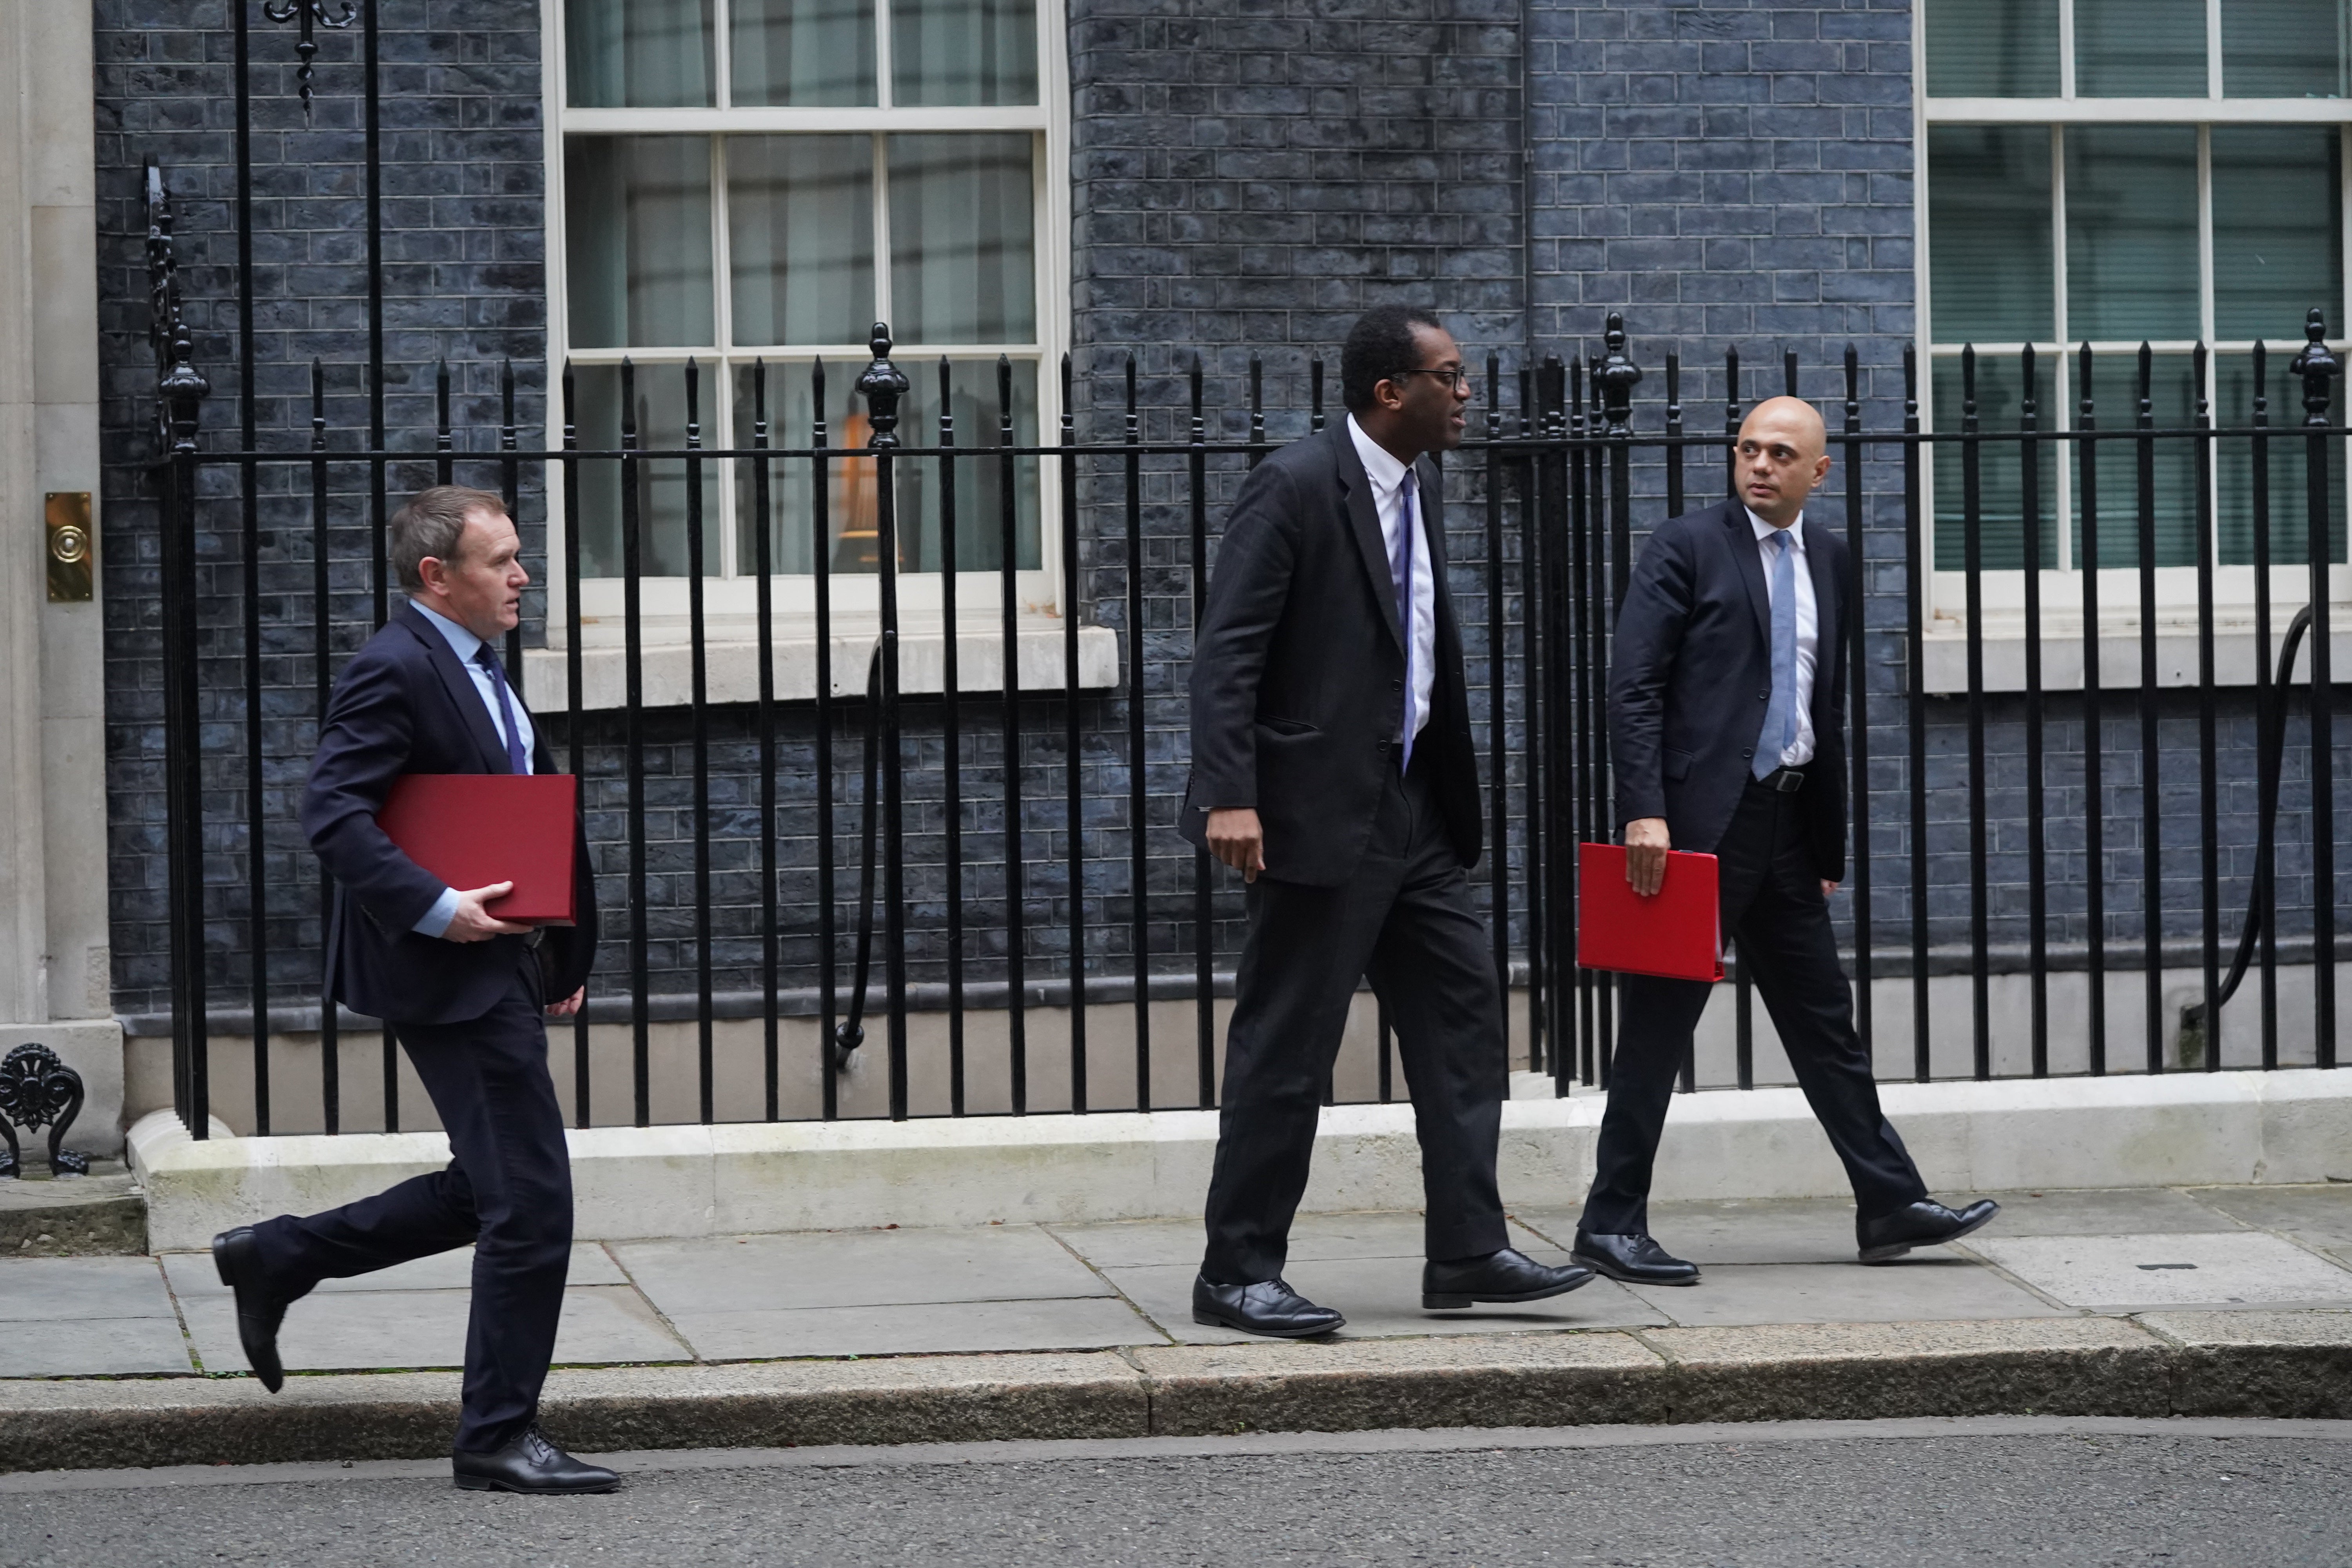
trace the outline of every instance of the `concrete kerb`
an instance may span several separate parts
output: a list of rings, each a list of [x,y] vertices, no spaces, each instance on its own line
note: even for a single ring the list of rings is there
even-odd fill
[[[1214,1150],[1216,1113],[1193,1110],[1072,1116],[595,1128],[571,1132],[579,1237],[601,1240],[843,1228],[1146,1218],[1196,1213]],[[1883,1101],[1937,1192],[2309,1182],[2352,1174],[2352,1073],[2294,1070],[1884,1086]],[[446,1161],[439,1132],[192,1140],[169,1112],[154,1112],[131,1129],[129,1156],[147,1192],[151,1246],[163,1250],[200,1247],[230,1225],[345,1203]],[[1797,1089],[1708,1092],[1677,1099],[1657,1160],[1658,1198],[1843,1196],[1845,1177]],[[1423,1194],[1410,1105],[1336,1106],[1324,1111],[1306,1208],[1317,1212],[1418,1208]],[[1575,1205],[1590,1178],[1602,1098],[1580,1094],[1568,1099],[1513,1099],[1503,1107],[1502,1182],[1508,1201],[1522,1207]]]
[[[1930,1323],[1633,1331],[1374,1341],[722,1364],[559,1369],[548,1382],[541,1415],[555,1440],[583,1451],[1216,1435],[1257,1431],[1357,1431],[1413,1426],[1496,1427],[1999,1415],[2352,1416],[2352,1313],[2313,1311]],[[0,1470],[436,1457],[445,1451],[457,1415],[457,1373],[298,1375],[273,1397],[250,1378],[24,1381],[0,1384]]]

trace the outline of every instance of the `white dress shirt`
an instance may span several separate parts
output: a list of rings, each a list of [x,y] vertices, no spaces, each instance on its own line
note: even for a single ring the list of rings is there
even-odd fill
[[[1434,658],[1435,583],[1424,521],[1426,500],[1416,486],[1411,583],[1412,614],[1410,662],[1412,685],[1413,733],[1417,736],[1428,722],[1433,683]],[[1402,484],[1410,469],[1366,434],[1352,414],[1348,416],[1348,429],[1371,484],[1374,503],[1388,560],[1395,560],[1402,520]],[[1385,573],[1379,590],[1392,600],[1394,593],[1392,579]]]
[[[1811,715],[1811,702],[1818,657],[1818,608],[1803,537],[1801,514],[1785,530],[1779,530],[1748,509],[1747,514],[1755,531],[1769,605],[1771,598],[1776,549],[1765,542],[1777,532],[1788,537],[1795,591],[1795,623],[1797,640],[1794,663],[1795,736],[1778,759],[1781,767],[1798,767],[1809,763],[1815,753],[1815,736]]]
[[[412,599],[411,604],[445,638],[471,679],[490,719],[492,730],[504,746],[509,735],[493,676],[476,660],[485,642],[467,628]],[[444,935],[457,909],[457,890],[445,887],[442,895],[412,929],[422,934],[436,937]],[[536,732],[519,696],[510,693],[515,730],[520,740],[526,772],[530,772]]]

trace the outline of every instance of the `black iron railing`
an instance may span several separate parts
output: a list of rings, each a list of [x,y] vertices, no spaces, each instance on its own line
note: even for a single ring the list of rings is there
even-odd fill
[[[1106,433],[1083,438],[1066,360],[1055,440],[1020,440],[1013,369],[999,363],[991,441],[966,440],[943,362],[936,429],[900,429],[910,383],[880,325],[856,386],[867,429],[854,446],[827,429],[821,363],[805,443],[768,418],[781,367],[751,372],[748,443],[704,444],[699,371],[684,370],[684,443],[655,450],[641,438],[634,369],[622,365],[618,446],[583,445],[574,374],[557,376],[552,449],[525,450],[509,365],[492,428],[453,425],[450,367],[439,366],[430,450],[395,450],[374,362],[365,442],[336,447],[321,366],[311,366],[308,445],[264,451],[248,412],[229,447],[206,446],[198,417],[207,388],[179,311],[167,194],[148,174],[157,363],[170,1009],[176,1105],[200,1137],[212,1106],[213,1018],[226,1009],[248,1042],[252,1126],[273,1130],[272,1032],[320,1031],[317,1125],[345,1125],[341,1016],[307,980],[322,889],[287,878],[290,804],[338,659],[387,614],[386,508],[404,486],[487,478],[520,516],[553,497],[544,525],[565,591],[532,645],[561,649],[562,690],[537,691],[520,632],[507,659],[596,812],[613,917],[601,982],[570,1036],[572,1110],[588,1124],[625,1075],[628,1121],[655,1121],[657,1027],[688,1022],[698,1120],[841,1114],[840,1069],[879,1054],[882,1115],[1033,1110],[1031,1020],[1050,1006],[1067,1046],[1054,1101],[1076,1111],[1215,1103],[1216,1000],[1234,957],[1236,890],[1167,826],[1183,757],[1167,722],[1213,559],[1217,492],[1276,446],[1267,423],[1323,427],[1323,363],[1307,366],[1306,409],[1270,409],[1253,358],[1244,437],[1213,439],[1201,364],[1191,363],[1177,439],[1150,439],[1134,356]],[[2316,310],[2293,365],[2303,423],[2273,426],[2260,345],[2242,424],[2217,426],[2200,348],[2188,422],[2161,426],[2153,358],[2138,353],[2126,423],[2103,426],[2089,348],[2073,363],[2073,419],[2043,426],[2033,352],[2000,362],[2022,394],[2001,429],[1984,427],[1974,351],[1961,355],[1949,428],[1925,432],[1917,357],[1903,356],[1898,428],[1868,428],[1865,367],[1847,350],[1830,420],[1842,474],[1815,505],[1845,530],[1860,631],[1848,648],[1854,858],[1843,919],[1865,1039],[1895,1033],[1878,992],[1907,979],[1912,1073],[1953,1076],[1933,1047],[1965,1038],[1965,1076],[2224,1065],[2221,1003],[2253,973],[2260,1015],[2227,1065],[2335,1064],[2336,858],[2328,567],[2342,560],[2342,429],[2329,422],[2334,359]],[[1574,845],[1613,831],[1604,701],[1611,617],[1646,528],[1716,493],[1744,406],[1732,355],[1720,430],[1690,427],[1679,354],[1667,353],[1654,416],[1616,317],[1599,352],[1514,369],[1486,356],[1479,437],[1448,458],[1454,591],[1475,638],[1470,678],[1496,846],[1482,871],[1498,976],[1522,990],[1528,1060],[1558,1087],[1606,1082],[1612,989],[1574,964]],[[903,490],[919,481],[941,561],[993,555],[994,634],[962,631],[957,571],[940,574],[940,694],[910,709],[905,679]],[[723,470],[746,498],[755,697],[712,700],[704,479]],[[623,695],[609,711],[585,702],[583,499],[601,473],[616,502]],[[647,624],[650,475],[681,473],[688,700],[650,702],[645,675],[668,630]],[[835,486],[871,508],[874,603],[863,697],[835,695]],[[1056,516],[1059,679],[1023,681],[1021,563],[1040,497]],[[809,541],[811,698],[779,694],[778,529]],[[2102,577],[2134,582],[2138,680],[2105,684]],[[1728,1068],[1685,1063],[1685,1084],[1759,1082],[1755,1016],[1744,973],[1732,989]],[[1114,1008],[1131,1017],[1132,1093],[1098,1091],[1087,1024]],[[2111,1053],[2108,974],[2140,973],[2139,1048]],[[2194,645],[2194,679],[2166,679],[2164,584],[2186,564],[2190,595],[2169,610]],[[2252,598],[2223,605],[2216,506],[2242,523]],[[1120,632],[1116,692],[1081,689],[1087,617]],[[1186,1094],[1156,1095],[1154,1052],[1183,1003]],[[2222,612],[2245,620],[2252,679],[2224,684]],[[2273,564],[2302,564],[2306,598],[2276,637]],[[2193,904],[2167,905],[2167,845],[2193,850]],[[1003,674],[993,694],[967,691],[960,661],[993,643]],[[2282,1010],[2282,973],[2307,970],[2309,1037]],[[383,1124],[399,1125],[398,1057],[381,1033]],[[1997,989],[2023,984],[2023,1051],[2005,1037]],[[1957,639],[1964,678],[1931,692],[1930,652]],[[2083,1005],[2053,1020],[2053,975],[2082,976]],[[815,1102],[789,1104],[799,1056],[817,1061]],[[943,1048],[918,1058],[909,1020],[939,1021]],[[1990,591],[2016,582],[2014,625],[1992,624]],[[1936,1000],[1944,973],[1965,980],[1965,1020]],[[2187,973],[2195,995],[2168,1016],[2167,976]],[[2022,679],[1995,682],[1987,658],[2015,650]],[[757,1093],[729,1090],[746,1051],[757,1059]],[[1375,1092],[1396,1094],[1383,1021]],[[2056,651],[2082,664],[2063,692],[2047,677]],[[2301,518],[2273,516],[2279,485],[2299,492]],[[2059,540],[2091,569],[2051,574]],[[626,1029],[615,1068],[596,1031]]]

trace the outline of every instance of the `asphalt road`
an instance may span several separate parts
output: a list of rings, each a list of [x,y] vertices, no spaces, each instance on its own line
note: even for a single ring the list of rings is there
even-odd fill
[[[454,1492],[440,1467],[409,1464],[0,1478],[0,1564],[474,1563],[552,1568],[631,1563],[877,1564],[1325,1564],[1362,1563],[1805,1565],[2285,1565],[2352,1563],[2352,1424],[1991,1420],[1599,1431],[1400,1434],[887,1450],[636,1455],[626,1489],[600,1499],[529,1500]]]

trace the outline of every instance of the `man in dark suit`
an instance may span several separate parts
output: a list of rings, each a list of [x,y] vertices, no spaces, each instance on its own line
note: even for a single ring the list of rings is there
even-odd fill
[[[235,1292],[241,1341],[256,1373],[273,1393],[283,1381],[276,1335],[288,1306],[325,1279],[351,1277],[471,1244],[476,1249],[460,1425],[452,1452],[458,1487],[539,1493],[610,1490],[614,1473],[572,1458],[539,1434],[536,1409],[555,1342],[572,1241],[572,1199],[563,1122],[550,1076],[542,1014],[568,1016],[581,1006],[596,938],[593,881],[583,837],[576,846],[575,926],[538,930],[496,919],[485,906],[512,889],[509,881],[456,890],[416,865],[376,826],[376,816],[401,774],[552,773],[552,759],[499,662],[496,645],[517,622],[525,573],[514,527],[497,495],[447,485],[422,491],[391,520],[388,556],[409,599],[346,666],[331,694],[301,810],[303,827],[335,883],[326,948],[328,998],[393,1025],[443,1121],[454,1156],[447,1167],[334,1211],[232,1229],[213,1242],[217,1271]]]
[[[1847,551],[1836,532],[1803,520],[1804,501],[1831,468],[1822,421],[1810,404],[1781,396],[1759,405],[1738,432],[1736,498],[1661,524],[1642,550],[1618,622],[1610,679],[1609,718],[1619,819],[1624,827],[1628,882],[1643,897],[1663,886],[1668,847],[1717,856],[1721,931],[1737,938],[1806,1097],[1843,1163],[1855,1194],[1861,1259],[1875,1263],[1973,1232],[1998,1212],[1990,1199],[1956,1212],[1934,1201],[1879,1105],[1867,1049],[1854,1031],[1849,983],[1840,965],[1826,901],[1845,872],[1844,639],[1851,635]],[[1708,983],[1629,975],[1619,978],[1619,1031],[1597,1161],[1573,1255],[1612,1279],[1650,1284],[1696,1284],[1697,1268],[1668,1254],[1648,1233],[1647,1200],[1655,1151],[1677,1075],[1711,990]]]
[[[1228,1039],[1220,1137],[1206,1212],[1207,1248],[1192,1298],[1195,1321],[1260,1334],[1299,1338],[1339,1328],[1341,1314],[1302,1299],[1283,1281],[1288,1228],[1305,1187],[1322,1097],[1357,984],[1368,975],[1392,1020],[1412,1098],[1426,1189],[1424,1307],[1538,1300],[1588,1282],[1588,1268],[1544,1266],[1510,1248],[1496,1175],[1500,1103],[1507,1087],[1507,1039],[1491,952],[1465,880],[1481,850],[1481,811],[1458,632],[1446,584],[1438,468],[1424,455],[1458,446],[1470,387],[1458,345],[1429,313],[1385,306],[1359,320],[1342,350],[1345,421],[1273,454],[1250,475],[1234,503],[1199,629],[1192,679],[1192,772],[1181,822],[1186,836],[1244,875],[1249,923]]]

